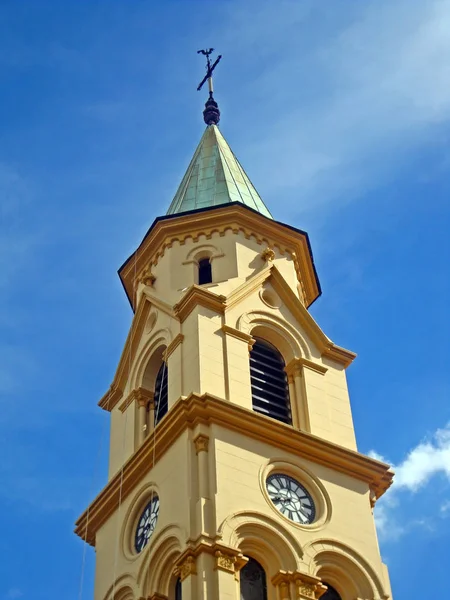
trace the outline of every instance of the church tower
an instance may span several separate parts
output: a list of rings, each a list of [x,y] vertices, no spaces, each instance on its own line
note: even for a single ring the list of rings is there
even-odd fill
[[[372,511],[376,501],[390,485],[393,476],[388,466],[357,452],[345,371],[356,355],[331,341],[307,311],[321,293],[308,234],[274,219],[218,128],[219,110],[213,97],[209,53],[207,77],[211,89],[204,113],[206,129],[166,215],[156,219],[135,252],[118,271],[135,316],[111,386],[98,405],[110,414],[109,480],[77,522],[76,533],[96,549],[95,600],[311,600],[386,600],[392,598],[387,569],[381,560]]]

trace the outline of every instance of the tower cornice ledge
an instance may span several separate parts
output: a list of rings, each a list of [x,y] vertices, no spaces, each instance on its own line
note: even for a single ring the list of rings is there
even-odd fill
[[[228,229],[236,233],[242,231],[247,237],[254,236],[263,248],[278,248],[281,253],[288,253],[292,257],[299,281],[304,286],[305,302],[307,307],[321,295],[321,289],[315,267],[308,234],[304,231],[266,217],[257,211],[237,202],[156,218],[138,248],[125,262],[118,271],[121,280],[133,309],[136,309],[134,291],[136,282],[146,270],[157,264],[167,249],[175,243],[184,244],[189,237],[196,241],[202,236],[209,240],[215,232],[223,236]]]
[[[112,479],[76,522],[75,533],[90,544],[95,545],[95,534],[118,507],[120,499],[124,500],[147,473],[153,460],[157,463],[178,437],[188,429],[192,430],[199,424],[209,425],[216,424],[239,433],[245,432],[246,436],[266,443],[305,459],[328,467],[368,484],[376,497],[380,497],[392,483],[393,473],[386,464],[313,435],[299,430],[246,409],[209,394],[192,394],[186,398],[180,398],[161,423]]]

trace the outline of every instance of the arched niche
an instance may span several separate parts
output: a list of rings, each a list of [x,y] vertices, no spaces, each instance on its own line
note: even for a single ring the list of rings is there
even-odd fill
[[[237,322],[237,329],[254,337],[258,337],[267,341],[277,348],[282,355],[286,364],[295,358],[302,357],[311,358],[311,354],[307,344],[299,331],[282,318],[264,311],[251,311],[240,316]]]
[[[137,582],[142,591],[144,597],[149,597],[153,594],[157,593],[171,597],[170,593],[174,588],[176,579],[174,576],[174,568],[177,560],[181,553],[181,529],[176,525],[169,525],[160,532],[153,542],[138,573]]]
[[[135,389],[141,387],[149,390],[153,390],[156,379],[157,373],[161,364],[163,352],[172,341],[173,337],[172,332],[167,328],[154,331],[143,347],[134,361],[134,366],[131,372],[130,381],[130,389]]]
[[[288,530],[281,527],[279,523],[267,515],[251,511],[243,511],[227,518],[222,524],[219,530],[223,543],[239,550],[246,556],[252,557],[260,563],[265,570],[269,580],[276,573],[281,570],[295,571],[299,568],[301,558],[303,554],[302,548],[296,539]]]
[[[385,593],[380,580],[375,571],[365,559],[356,552],[342,543],[332,540],[317,540],[305,547],[305,562],[309,563],[309,571],[314,575],[333,586],[340,595],[342,600],[353,600],[357,598],[363,598],[384,597]]]
[[[115,583],[112,584],[104,597],[104,600],[135,600],[135,587],[136,587],[134,578],[128,573],[123,575],[116,579]]]

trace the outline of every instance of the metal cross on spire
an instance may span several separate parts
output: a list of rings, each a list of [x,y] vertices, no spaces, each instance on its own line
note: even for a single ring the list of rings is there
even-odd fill
[[[217,102],[213,99],[213,90],[212,73],[223,56],[219,55],[212,65],[210,56],[214,50],[213,48],[203,50],[198,50],[197,53],[202,54],[206,57],[207,64],[206,65],[206,75],[197,87],[197,91],[200,91],[206,81],[208,81],[209,97],[205,105],[205,108],[203,112],[204,120],[207,125],[218,124],[220,119],[220,113]]]

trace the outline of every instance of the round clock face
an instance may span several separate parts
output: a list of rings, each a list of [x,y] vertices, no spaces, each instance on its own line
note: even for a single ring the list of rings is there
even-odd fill
[[[135,537],[135,548],[137,552],[141,552],[147,544],[155,528],[159,511],[159,499],[157,496],[153,496],[143,511],[140,517],[136,528]]]
[[[313,499],[307,490],[297,481],[293,478],[289,476],[281,474],[273,474],[268,477],[266,483],[267,491],[271,500],[277,509],[285,516],[294,522],[300,524],[311,524],[314,520],[316,511]]]

